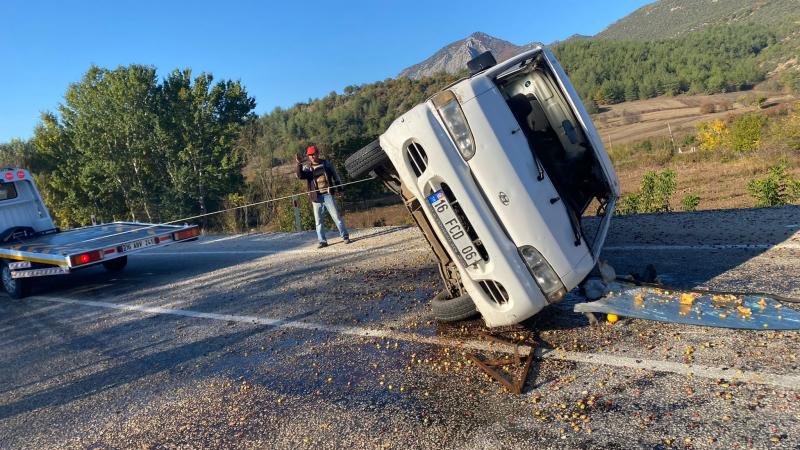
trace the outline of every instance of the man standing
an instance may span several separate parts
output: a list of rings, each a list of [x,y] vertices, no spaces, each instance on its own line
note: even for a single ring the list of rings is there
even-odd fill
[[[310,145],[306,151],[310,164],[304,167],[299,155],[294,155],[297,163],[296,175],[298,179],[306,180],[308,185],[309,197],[312,203],[319,243],[318,248],[323,248],[328,245],[326,240],[323,219],[323,213],[327,209],[346,245],[350,243],[349,234],[339,214],[333,194],[341,191],[341,181],[333,166],[326,160],[319,158],[319,153],[316,145]]]

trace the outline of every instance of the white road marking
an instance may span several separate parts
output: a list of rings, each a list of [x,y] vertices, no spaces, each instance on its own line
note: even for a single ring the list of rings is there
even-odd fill
[[[604,246],[602,250],[607,251],[637,251],[660,250],[718,250],[741,249],[766,250],[771,249],[800,249],[800,244],[796,243],[788,243],[784,242],[779,244],[724,244],[702,245],[631,245],[609,246]]]
[[[201,245],[205,245],[235,239],[247,236],[251,236],[248,234],[237,234],[235,235],[231,235],[215,239],[208,240],[204,240],[198,243]]]
[[[368,248],[362,249],[323,249],[309,248],[278,250],[243,250],[239,251],[231,250],[209,251],[195,251],[189,250],[180,252],[151,251],[138,253],[138,255],[155,256],[182,256],[197,255],[202,256],[225,255],[264,255],[264,256],[281,254],[292,255],[303,255],[307,254],[322,255],[348,254],[361,253],[385,253],[408,252],[429,252],[430,250],[426,248],[390,248],[372,249]]]
[[[214,320],[265,325],[283,328],[326,332],[361,337],[386,338],[430,345],[486,351],[494,351],[513,354],[515,350],[511,346],[492,342],[473,340],[462,340],[437,336],[427,336],[396,331],[334,325],[251,316],[210,313],[187,310],[80,300],[47,296],[36,296],[29,299],[58,303],[78,305],[151,314],[171,315]],[[640,369],[713,379],[723,379],[800,390],[800,375],[783,375],[757,371],[699,365],[621,356],[602,353],[588,353],[536,348],[535,355],[543,359],[550,359],[633,369]],[[530,352],[531,347],[519,346],[520,354],[524,356]]]

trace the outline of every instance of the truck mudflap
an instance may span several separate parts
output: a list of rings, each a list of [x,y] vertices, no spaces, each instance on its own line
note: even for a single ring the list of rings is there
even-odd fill
[[[599,300],[575,305],[574,311],[581,313],[598,313],[613,314],[617,316],[693,325],[728,328],[760,330],[800,330],[800,313],[785,305],[773,296],[764,294],[718,293],[707,291],[683,290],[618,282],[614,282],[609,287],[609,293]]]

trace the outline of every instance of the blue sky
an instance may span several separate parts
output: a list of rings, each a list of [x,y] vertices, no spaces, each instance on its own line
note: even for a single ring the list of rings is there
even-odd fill
[[[336,2],[286,1],[275,3],[251,1],[235,2],[196,0],[191,2],[138,0],[98,1],[35,1],[1,0],[0,5],[0,143],[15,137],[29,139],[42,111],[55,111],[69,84],[80,79],[91,64],[112,68],[133,63],[154,65],[162,77],[175,68],[191,67],[195,74],[205,70],[219,79],[240,79],[257,102],[257,114],[340,91],[347,85],[367,83],[396,76],[404,68],[423,60],[445,45],[479,30],[517,44],[539,41],[547,43],[578,33],[591,35],[650,1],[644,0],[617,0],[610,3],[586,0],[536,1],[362,1]]]

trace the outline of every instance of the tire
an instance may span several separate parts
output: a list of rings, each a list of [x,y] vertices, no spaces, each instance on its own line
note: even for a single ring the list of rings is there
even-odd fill
[[[11,277],[11,271],[7,262],[2,262],[2,273],[0,274],[0,278],[2,278],[2,283],[4,291],[13,299],[22,299],[30,294],[30,280],[23,278],[19,278],[15,279]]]
[[[446,290],[433,298],[431,302],[431,306],[434,317],[441,322],[454,322],[464,320],[477,314],[477,310],[474,303],[470,297],[466,294],[455,298],[447,298],[447,292]]]
[[[345,167],[350,178],[358,178],[366,174],[379,166],[386,163],[389,159],[387,155],[380,146],[379,140],[376,140],[354,153],[345,160]]]
[[[119,258],[114,259],[102,263],[104,267],[108,272],[113,273],[119,272],[123,270],[126,266],[128,261],[128,256],[124,256]]]

